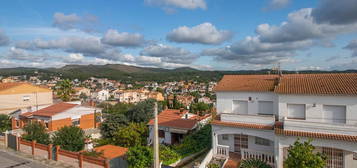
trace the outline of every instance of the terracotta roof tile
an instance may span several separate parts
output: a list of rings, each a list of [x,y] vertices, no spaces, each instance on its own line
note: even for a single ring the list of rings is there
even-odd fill
[[[266,92],[273,92],[281,94],[303,94],[326,95],[357,95],[357,73],[327,73],[325,74],[285,74],[280,77],[280,79],[278,75],[225,75],[215,88],[215,91],[243,91]]]
[[[357,73],[333,73],[328,74],[301,74],[287,75],[283,75],[278,87],[276,88],[275,92],[282,94],[302,94],[333,95],[357,95]]]
[[[62,102],[61,103],[55,104],[39,110],[31,113],[33,114],[31,115],[38,116],[50,117],[52,116],[65,111],[70,109],[76,106],[77,106],[77,104],[73,104]]]
[[[233,122],[226,122],[218,120],[214,120],[210,123],[213,125],[219,125],[223,126],[238,127],[247,128],[258,129],[273,130],[274,128],[274,126],[272,125],[254,124],[247,123]]]
[[[224,76],[214,89],[216,91],[245,91],[266,92],[270,92],[274,90],[274,85],[277,81],[278,77],[278,75],[224,75]]]
[[[196,126],[197,122],[197,120],[191,118],[187,119],[184,119],[182,118],[183,114],[189,112],[186,110],[180,113],[180,110],[172,109],[167,109],[163,111],[158,115],[158,125],[161,126],[171,127],[175,128],[188,129],[192,129]],[[154,123],[154,119],[153,119],[149,121],[149,125],[153,125]]]
[[[112,159],[117,157],[121,157],[125,155],[127,153],[128,149],[128,148],[112,145],[106,145],[102,146],[94,148],[95,151],[98,152],[103,152],[103,157],[108,159]]]
[[[306,132],[300,131],[286,130],[278,128],[275,128],[275,133],[278,134],[288,136],[308,137],[314,138],[325,139],[341,140],[344,141],[357,142],[357,136],[346,135],[340,134],[319,133],[315,132]]]

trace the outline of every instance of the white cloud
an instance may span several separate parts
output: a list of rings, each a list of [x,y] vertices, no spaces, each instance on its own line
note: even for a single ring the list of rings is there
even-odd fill
[[[357,40],[353,40],[349,42],[350,43],[343,48],[346,49],[347,49],[352,51],[352,55],[353,57],[357,57]],[[356,66],[357,68],[357,65]]]
[[[188,9],[194,9],[198,8],[205,9],[207,8],[205,0],[144,0],[146,4],[152,5],[166,7],[174,7]]]
[[[313,9],[312,14],[312,15],[317,23],[341,24],[349,24],[356,23],[357,21],[357,4],[356,0],[320,0],[319,4],[317,8]]]
[[[94,28],[98,21],[97,17],[93,15],[79,16],[78,15],[74,13],[66,15],[66,14],[60,12],[56,12],[53,16],[54,21],[53,22],[53,26],[58,28],[61,29],[66,30],[75,29],[79,29],[86,32],[90,32],[94,31]]]
[[[132,47],[136,47],[142,45],[144,42],[144,36],[138,33],[133,33],[133,34],[125,32],[118,32],[117,30],[109,29],[105,34],[103,38],[101,39],[102,43],[103,43],[115,46]]]
[[[154,57],[160,57],[163,61],[167,62],[176,63],[190,63],[197,59],[199,56],[199,55],[191,53],[191,52],[182,48],[175,47],[162,44],[154,44],[156,45],[151,45],[146,47],[142,50],[140,54],[142,55]]]
[[[168,33],[167,38],[170,41],[181,43],[192,43],[211,44],[219,44],[232,38],[233,34],[232,32],[225,30],[217,30],[215,26],[213,24],[206,22],[191,28],[186,26],[182,26],[175,29]]]

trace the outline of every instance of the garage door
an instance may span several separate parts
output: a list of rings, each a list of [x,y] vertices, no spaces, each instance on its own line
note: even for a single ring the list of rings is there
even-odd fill
[[[273,102],[271,101],[260,101],[258,102],[259,108],[259,114],[268,115],[273,115]]]
[[[248,101],[246,101],[234,100],[233,103],[233,113],[240,114],[248,114]]]
[[[342,106],[328,105],[324,105],[323,108],[323,117],[325,122],[334,123],[346,123],[346,106]]]

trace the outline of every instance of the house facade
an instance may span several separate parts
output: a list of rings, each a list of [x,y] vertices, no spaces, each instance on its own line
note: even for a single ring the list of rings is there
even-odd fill
[[[89,129],[97,127],[101,121],[99,113],[101,113],[101,109],[89,106],[83,106],[78,103],[68,102],[63,102],[44,107],[38,110],[25,112],[18,111],[12,115],[12,129],[14,130],[23,128],[27,123],[34,121],[38,121],[44,124],[49,132],[58,130],[65,126],[77,126],[83,129]]]
[[[16,83],[0,83],[0,114],[9,114],[17,110],[23,109],[30,108],[34,106],[40,106],[49,105],[53,103],[53,94],[51,89],[46,88],[37,86],[27,83],[20,83],[14,82]]]
[[[190,113],[186,110],[180,109],[182,110],[174,109],[166,109],[159,114],[158,117],[159,142],[163,144],[176,144],[181,142],[185,136],[189,134],[196,129],[199,128],[200,124],[204,124],[208,123],[209,119],[211,118],[210,115],[200,116]],[[149,130],[150,134],[148,140],[148,144],[151,144],[153,141],[154,133],[154,129],[153,127],[154,123],[154,119],[149,121]]]
[[[284,160],[287,156],[287,150],[299,137],[302,142],[312,138],[312,145],[316,146],[316,151],[324,153],[328,158],[327,163],[327,167],[336,168],[348,168],[357,167],[357,73],[351,73],[349,74],[302,74],[280,75],[226,75],[218,84],[215,89],[217,97],[217,118],[212,121],[213,156],[228,158],[235,154],[239,155],[240,159],[246,159],[252,157],[260,158],[275,167],[282,168]]]

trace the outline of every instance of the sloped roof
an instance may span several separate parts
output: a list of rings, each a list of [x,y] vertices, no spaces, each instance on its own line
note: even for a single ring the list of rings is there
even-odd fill
[[[31,113],[33,116],[37,116],[52,117],[52,116],[57,114],[68,110],[76,106],[77,106],[77,104],[73,104],[62,102],[61,103],[55,104],[39,110]]]
[[[225,75],[215,88],[215,91],[243,91],[266,92],[273,92],[281,94],[304,94],[327,95],[357,95],[357,73],[327,73],[325,74],[285,74],[281,76],[275,75]]]
[[[117,157],[121,157],[125,155],[127,153],[128,149],[128,148],[112,145],[106,145],[102,146],[94,148],[95,151],[98,152],[103,152],[103,157],[108,159],[112,159]]]
[[[197,123],[197,120],[189,118],[187,119],[182,118],[183,115],[189,111],[186,110],[180,113],[180,110],[172,109],[167,109],[163,111],[158,115],[158,125],[161,126],[177,128],[186,129],[193,129]],[[149,121],[149,125],[153,125],[154,123],[154,119],[153,119]]]
[[[42,87],[33,85],[28,83],[14,82],[10,83],[0,83],[0,94],[17,94],[26,93],[43,92],[52,92],[52,90],[47,88]]]
[[[224,75],[224,76],[214,89],[216,91],[247,91],[264,92],[274,91],[274,86],[277,81],[279,76],[277,75]]]

